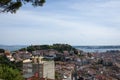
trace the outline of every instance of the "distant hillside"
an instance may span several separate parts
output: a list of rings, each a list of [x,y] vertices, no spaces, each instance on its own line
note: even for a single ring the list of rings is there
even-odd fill
[[[80,48],[93,49],[109,49],[120,48],[120,46],[73,46],[76,48]]]
[[[31,52],[37,50],[42,50],[53,49],[59,51],[57,52],[69,51],[73,50],[73,51],[77,50],[75,48],[68,44],[54,44],[52,45],[32,45],[27,47],[27,50],[27,51]],[[19,50],[22,50],[20,51],[26,50],[25,48],[23,48]]]
[[[116,50],[120,50],[120,46],[72,46],[75,48],[81,50],[85,52],[104,52],[114,50],[115,51]]]
[[[68,49],[68,46],[71,50],[72,47],[78,49],[85,51],[88,51],[89,53],[89,50],[96,50],[94,51],[105,49],[105,50],[109,50],[114,49],[112,50],[116,49],[114,50],[120,50],[120,46],[69,46],[71,45],[67,46]],[[19,49],[28,47],[28,45],[0,45],[0,48],[11,51],[19,50]],[[44,46],[46,45],[42,46],[41,45],[41,49],[47,47],[48,48],[53,47],[51,48],[56,48],[51,46]],[[65,49],[67,47],[60,47],[56,49],[64,48]],[[37,48],[39,48],[38,46]],[[58,46],[58,45],[57,44],[57,46]]]
[[[19,49],[27,47],[27,45],[0,45],[0,48],[3,49],[11,51],[19,50]]]

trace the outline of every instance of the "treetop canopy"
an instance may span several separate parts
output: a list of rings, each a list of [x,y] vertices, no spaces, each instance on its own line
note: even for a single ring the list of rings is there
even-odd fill
[[[21,7],[23,7],[21,6],[27,3],[29,3],[34,6],[43,6],[43,5],[45,2],[45,0],[0,0],[0,13],[3,12],[7,12],[16,13],[17,10]]]

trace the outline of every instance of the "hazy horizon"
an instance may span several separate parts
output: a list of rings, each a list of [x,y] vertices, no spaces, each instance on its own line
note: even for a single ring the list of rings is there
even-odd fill
[[[3,45],[8,46],[25,46],[28,45],[26,46],[33,45],[47,45],[60,44],[69,44],[67,43],[55,43],[49,44],[45,43],[47,44],[0,44],[1,45],[5,46]],[[74,45],[70,44],[68,45],[75,46],[120,46],[119,44],[117,45],[113,45],[109,44],[105,45],[107,44],[98,44],[94,45],[96,44],[92,45],[84,45],[78,44]]]
[[[95,46],[84,46],[86,45],[82,46],[78,45],[80,46],[73,46],[72,44],[72,47],[77,48],[75,49],[81,50],[85,52],[97,52],[95,51],[100,52],[104,52],[114,50],[114,51],[119,50],[120,50],[120,45],[118,46],[119,45],[115,46],[102,46],[104,45],[100,46],[96,45],[98,46],[93,45]],[[29,46],[31,45],[0,45],[0,49],[3,49],[11,51],[19,50],[19,49],[28,47]]]
[[[46,0],[46,2],[43,7],[37,7],[35,8],[29,4],[23,5],[23,7],[18,10],[16,14],[6,13],[0,13],[0,34],[1,38],[0,40],[0,44],[11,45],[29,45],[46,44],[63,43],[73,45],[120,45],[120,4],[119,6],[120,2],[119,0],[68,0],[70,1],[64,0]]]

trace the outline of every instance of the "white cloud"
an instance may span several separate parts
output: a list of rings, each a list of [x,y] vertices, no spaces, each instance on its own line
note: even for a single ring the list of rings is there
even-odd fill
[[[94,1],[90,3],[89,3],[85,1],[81,3],[75,3],[71,6],[68,7],[76,11],[76,13],[78,13],[84,17],[86,17],[84,18],[88,17],[86,20],[89,18],[90,23],[91,22],[94,22],[95,24],[95,22],[99,24],[103,24],[103,25],[107,23],[107,24],[110,23],[114,24],[115,27],[116,26],[120,26],[120,25],[115,25],[116,24],[120,23],[120,19],[119,14],[120,16],[119,12],[120,14],[120,4],[119,6],[120,2],[119,0],[110,0],[104,1],[105,0],[101,1]],[[91,21],[90,19],[91,17]]]
[[[92,44],[90,45],[101,44],[118,44],[119,40],[120,32],[118,28],[119,28],[120,24],[114,24],[120,22],[120,17],[114,17],[115,14],[119,15],[117,12],[119,6],[115,6],[118,5],[116,2],[108,2],[102,3],[104,2],[98,3],[83,3],[83,2],[79,4],[77,3],[73,4],[73,6],[67,6],[71,9],[75,9],[71,11],[71,14],[63,14],[68,12],[66,8],[62,11],[65,13],[60,13],[45,11],[38,13],[40,12],[35,12],[28,10],[22,10],[17,13],[19,14],[4,14],[0,15],[0,18],[1,16],[2,20],[0,20],[0,30],[0,36],[4,35],[4,36],[0,41],[4,43],[15,44],[19,43],[24,44],[31,44],[44,43],[44,44],[60,42],[63,43],[68,43],[76,45],[79,44],[83,45],[87,45]],[[110,5],[112,5],[112,11],[110,11],[111,7]],[[109,15],[108,12],[111,12]],[[73,15],[72,13],[73,11]],[[106,15],[105,13],[106,11]]]

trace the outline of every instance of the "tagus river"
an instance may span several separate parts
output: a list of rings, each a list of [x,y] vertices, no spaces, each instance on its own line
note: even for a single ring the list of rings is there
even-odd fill
[[[120,50],[120,46],[75,46],[76,49],[81,50],[85,52],[104,52],[114,50],[114,51],[119,50]]]

